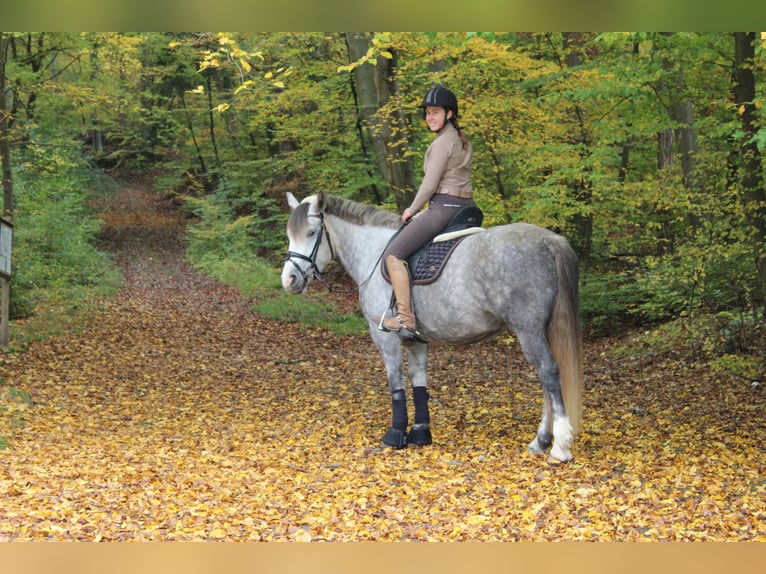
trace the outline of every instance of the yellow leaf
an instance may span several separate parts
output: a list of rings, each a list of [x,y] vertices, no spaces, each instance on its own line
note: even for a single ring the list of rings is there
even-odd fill
[[[473,515],[468,517],[466,521],[468,525],[476,526],[480,525],[488,521],[488,517],[483,515]]]
[[[292,536],[292,540],[299,542],[311,542],[312,538],[311,534],[307,531],[302,529],[297,530]]]

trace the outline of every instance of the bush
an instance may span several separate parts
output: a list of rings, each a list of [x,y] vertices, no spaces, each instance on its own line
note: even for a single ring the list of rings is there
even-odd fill
[[[636,287],[635,278],[628,272],[602,273],[588,272],[581,276],[580,297],[582,318],[587,330],[595,334],[604,334],[616,329],[623,329],[627,323],[635,322],[635,318],[631,316],[632,310],[636,308],[642,300],[642,292]]]
[[[68,153],[65,146],[38,147],[30,143],[20,156],[22,161],[16,166],[14,186],[16,206],[14,221],[14,233],[11,308],[11,319],[33,314],[39,305],[52,298],[67,298],[66,292],[84,287],[92,288],[114,284],[116,280],[115,269],[106,255],[98,251],[94,244],[103,223],[88,210],[89,189],[94,183],[89,166],[75,153]]]

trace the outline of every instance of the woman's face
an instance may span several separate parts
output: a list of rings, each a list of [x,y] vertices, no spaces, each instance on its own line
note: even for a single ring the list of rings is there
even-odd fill
[[[444,127],[446,120],[452,116],[452,111],[441,107],[428,106],[425,110],[425,120],[429,128],[433,132],[438,132]]]

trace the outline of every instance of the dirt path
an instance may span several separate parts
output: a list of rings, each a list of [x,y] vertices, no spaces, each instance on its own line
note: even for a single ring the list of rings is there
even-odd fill
[[[766,465],[763,447],[763,395],[742,387],[723,394],[718,385],[689,365],[658,365],[636,373],[630,364],[609,363],[600,345],[589,346],[585,433],[577,439],[574,464],[553,468],[524,449],[537,425],[542,398],[536,379],[518,351],[501,340],[462,349],[434,349],[430,366],[435,443],[432,447],[395,452],[379,447],[390,416],[385,377],[380,361],[367,336],[343,337],[267,321],[250,312],[248,302],[232,290],[199,275],[183,261],[183,216],[139,189],[127,188],[108,205],[105,241],[125,271],[126,287],[82,330],[35,344],[0,369],[3,387],[21,390],[32,400],[21,405],[6,435],[11,447],[0,452],[0,540],[766,540]]]

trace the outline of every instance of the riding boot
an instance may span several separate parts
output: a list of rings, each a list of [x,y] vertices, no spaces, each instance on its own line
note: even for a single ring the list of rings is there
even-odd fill
[[[397,333],[406,337],[415,337],[419,335],[416,326],[416,319],[412,310],[411,301],[410,278],[406,263],[394,256],[387,256],[386,265],[396,300],[397,315],[379,323],[381,330]]]

